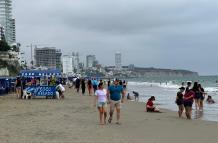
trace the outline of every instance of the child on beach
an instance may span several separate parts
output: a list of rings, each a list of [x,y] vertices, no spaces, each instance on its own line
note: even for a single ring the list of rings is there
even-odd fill
[[[95,93],[96,97],[94,103],[94,105],[95,107],[97,102],[97,106],[99,111],[100,125],[104,125],[106,124],[107,112],[107,92],[105,88],[104,90],[103,83],[99,83],[98,88]]]
[[[181,90],[177,93],[176,102],[176,103],[178,107],[178,113],[179,117],[182,117],[182,115],[184,108],[183,95],[184,97],[183,93],[185,90],[185,88],[183,87],[178,88]]]
[[[146,108],[147,112],[160,112],[158,108],[154,106],[153,100],[154,101],[155,101],[155,97],[153,96],[151,96],[148,100],[146,104]]]

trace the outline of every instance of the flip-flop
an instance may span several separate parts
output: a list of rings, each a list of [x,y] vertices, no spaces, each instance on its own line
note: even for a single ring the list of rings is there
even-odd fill
[[[121,123],[120,122],[116,122],[117,125],[121,125]]]

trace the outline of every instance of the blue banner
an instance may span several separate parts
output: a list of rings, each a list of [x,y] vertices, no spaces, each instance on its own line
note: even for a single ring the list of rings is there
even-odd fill
[[[34,95],[37,96],[52,96],[56,95],[56,87],[54,86],[36,86],[38,87],[33,87],[35,88],[34,91]]]

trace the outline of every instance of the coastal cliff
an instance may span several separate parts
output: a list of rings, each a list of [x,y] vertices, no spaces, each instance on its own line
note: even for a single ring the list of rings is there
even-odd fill
[[[142,76],[146,77],[150,76],[149,77],[169,76],[170,77],[181,77],[194,76],[198,76],[198,73],[196,72],[185,70],[180,70],[166,69],[150,68],[135,68],[133,72],[134,72]]]
[[[199,76],[197,72],[195,72],[187,70],[166,69],[152,68],[145,68],[135,67],[134,69],[121,71],[116,71],[114,74],[114,76],[121,77],[188,77]]]

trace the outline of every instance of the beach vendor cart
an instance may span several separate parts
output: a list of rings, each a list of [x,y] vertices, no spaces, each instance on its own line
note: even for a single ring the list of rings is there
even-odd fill
[[[30,95],[33,97],[43,97],[43,96],[47,98],[51,97],[51,98],[56,96],[56,82],[61,76],[61,72],[58,70],[24,70],[20,72],[20,76],[21,76],[27,79],[28,83],[27,82],[27,87],[25,90],[28,95],[26,96]]]

